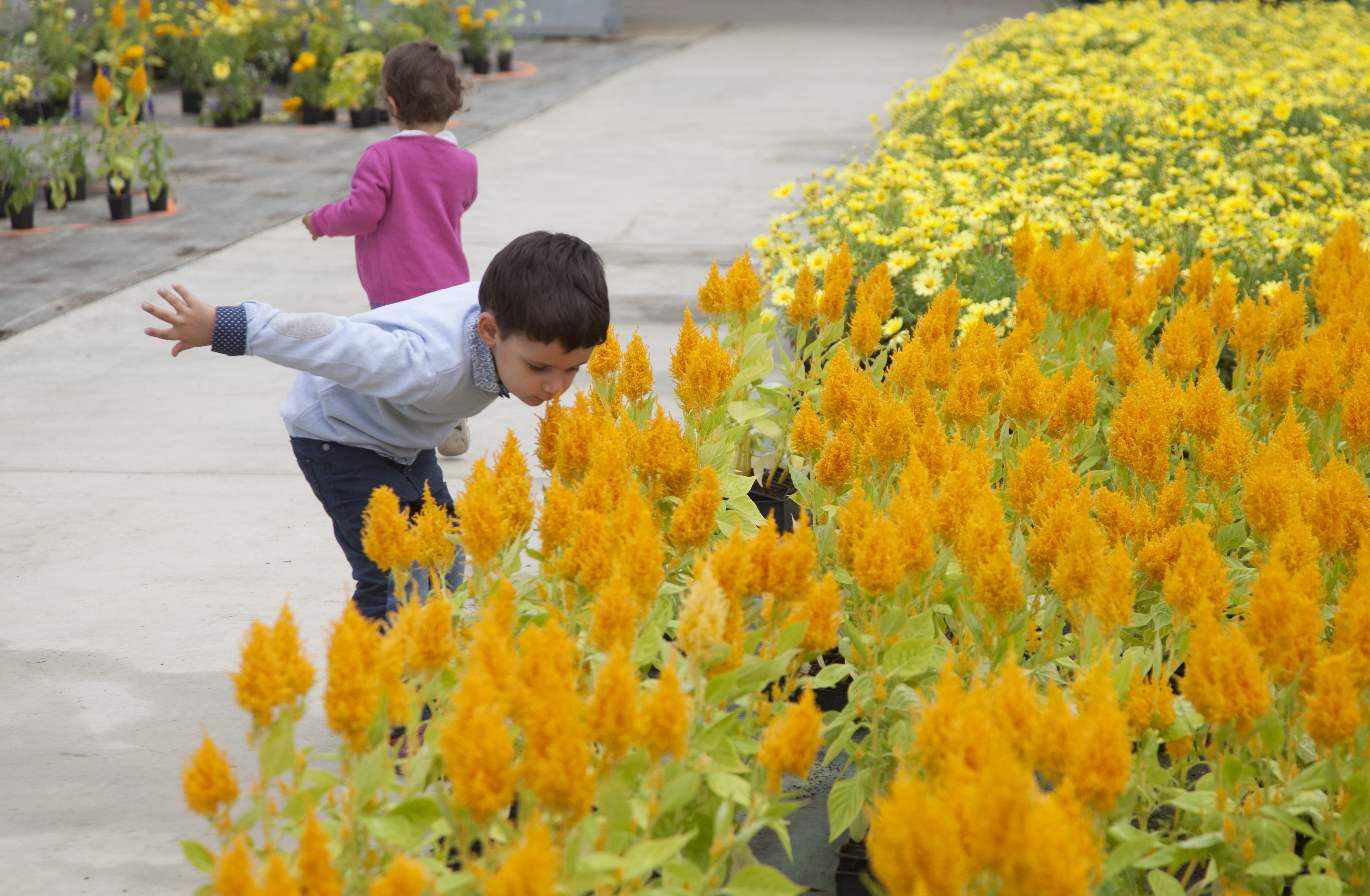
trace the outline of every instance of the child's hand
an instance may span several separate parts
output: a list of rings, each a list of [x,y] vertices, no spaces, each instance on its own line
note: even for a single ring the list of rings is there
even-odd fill
[[[323,235],[317,231],[312,222],[312,211],[304,215],[302,219],[302,223],[311,236],[313,240],[317,240]]]
[[[176,342],[171,351],[173,358],[183,350],[211,345],[216,317],[216,308],[200,300],[181,285],[175,284],[172,289],[159,288],[158,293],[167,304],[169,309],[153,303],[142,303],[143,310],[171,326],[164,329],[146,328],[144,333],[155,338]]]

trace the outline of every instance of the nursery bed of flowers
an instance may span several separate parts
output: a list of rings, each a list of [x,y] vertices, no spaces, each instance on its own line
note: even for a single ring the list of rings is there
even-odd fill
[[[945,72],[922,88],[909,84],[889,104],[888,123],[868,156],[810,182],[780,186],[777,196],[798,192],[797,206],[776,217],[755,246],[764,255],[763,270],[783,305],[801,265],[824,266],[827,251],[848,240],[860,274],[884,260],[895,276],[898,308],[908,318],[953,281],[975,305],[974,314],[1005,320],[1014,288],[1012,265],[1003,247],[1025,215],[1050,235],[1101,233],[1112,244],[1130,237],[1146,267],[1172,249],[1187,263],[1206,250],[1228,264],[1244,290],[1306,267],[1336,214],[1350,213],[1370,226],[1370,42],[1370,8],[1342,3],[1252,3],[1130,3],[1090,5],[1004,23],[967,44]]]
[[[212,822],[213,845],[185,844],[219,893],[795,893],[800,889],[752,859],[747,844],[764,827],[786,839],[787,788],[818,759],[848,768],[828,797],[832,836],[865,837],[875,878],[891,894],[1362,893],[1370,860],[1370,779],[1365,691],[1370,682],[1370,456],[1370,255],[1347,217],[1292,286],[1250,296],[1206,253],[1183,271],[1175,253],[1145,268],[1129,246],[1015,234],[1010,249],[1019,281],[1014,325],[1001,337],[983,320],[958,331],[961,296],[944,289],[897,349],[880,340],[896,296],[886,264],[856,279],[850,251],[839,245],[821,273],[804,268],[786,314],[798,344],[782,352],[758,275],[745,255],[699,290],[707,326],[686,315],[670,365],[683,422],[661,411],[642,340],[606,342],[591,359],[592,387],[547,410],[535,454],[551,479],[535,504],[527,461],[512,435],[492,463],[477,462],[456,505],[460,528],[433,503],[409,519],[384,489],[369,507],[365,547],[407,596],[420,570],[443,570],[461,542],[470,576],[456,593],[408,599],[384,634],[348,608],[332,630],[322,697],[335,745],[296,745],[292,730],[316,676],[289,615],[251,627],[235,680],[260,763],[249,783],[207,737],[184,771],[186,800]],[[803,511],[788,534],[759,522],[740,469],[787,472]],[[814,689],[847,684],[846,707],[821,713]]]

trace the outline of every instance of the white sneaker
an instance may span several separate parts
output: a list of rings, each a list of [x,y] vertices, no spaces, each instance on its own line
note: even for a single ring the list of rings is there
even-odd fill
[[[439,453],[447,457],[454,457],[459,456],[467,452],[470,446],[470,438],[467,420],[460,420],[438,447]]]

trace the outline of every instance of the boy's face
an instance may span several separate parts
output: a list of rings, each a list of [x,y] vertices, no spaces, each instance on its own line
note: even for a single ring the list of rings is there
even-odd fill
[[[592,348],[566,350],[558,343],[536,342],[519,333],[505,334],[500,332],[491,312],[481,312],[477,329],[481,339],[491,349],[499,377],[510,394],[531,406],[537,406],[569,389],[581,367],[588,362]]]

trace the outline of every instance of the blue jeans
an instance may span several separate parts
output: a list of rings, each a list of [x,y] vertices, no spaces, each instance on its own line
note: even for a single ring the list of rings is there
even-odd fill
[[[421,452],[411,464],[405,465],[365,449],[305,438],[291,438],[292,447],[301,470],[313,491],[332,521],[335,537],[350,565],[355,583],[353,600],[359,612],[369,618],[381,620],[395,607],[394,588],[388,571],[380,569],[366,557],[362,547],[362,517],[373,490],[385,484],[395,491],[404,509],[417,513],[422,504],[423,487],[427,483],[436,501],[452,511],[453,503],[433,448]],[[449,587],[455,588],[463,580],[464,556],[459,549],[446,577]],[[420,574],[415,577],[424,587],[427,583],[427,575]]]

